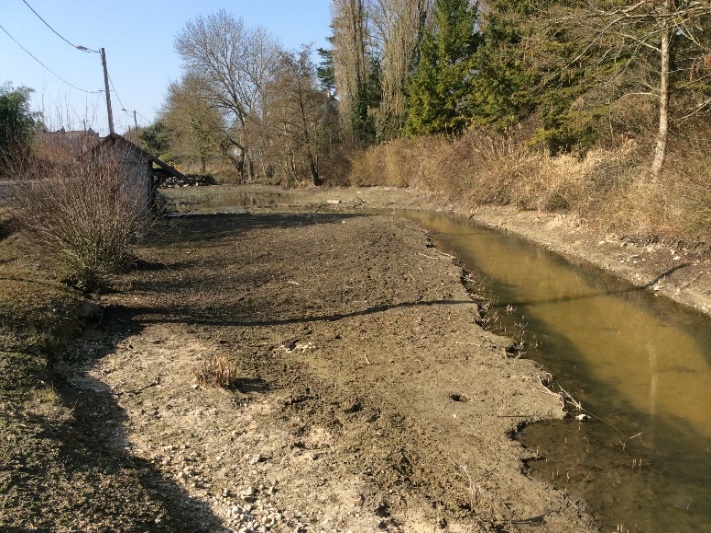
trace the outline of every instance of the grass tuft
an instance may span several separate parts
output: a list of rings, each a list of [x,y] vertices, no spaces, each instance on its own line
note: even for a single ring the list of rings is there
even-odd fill
[[[211,357],[194,368],[196,383],[200,386],[211,386],[231,389],[235,387],[237,383],[239,373],[236,364],[224,357],[214,356]]]

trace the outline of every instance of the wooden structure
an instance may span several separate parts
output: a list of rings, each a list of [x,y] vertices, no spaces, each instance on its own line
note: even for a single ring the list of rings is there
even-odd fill
[[[141,148],[121,135],[113,133],[105,137],[87,153],[100,157],[105,155],[115,159],[123,179],[135,181],[140,192],[140,202],[149,209],[156,209],[156,190],[169,175],[178,179],[187,181],[187,177],[173,167],[154,155]]]

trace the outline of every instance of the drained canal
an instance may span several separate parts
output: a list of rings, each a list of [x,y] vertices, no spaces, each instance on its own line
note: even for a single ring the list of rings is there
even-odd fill
[[[711,403],[707,397],[711,387],[711,320],[584,265],[575,264],[518,238],[476,226],[460,219],[438,214],[407,214],[428,230],[437,247],[457,256],[467,269],[485,278],[494,300],[492,311],[514,336],[524,328],[528,352],[524,355],[540,362],[555,378],[554,390],[561,387],[579,402],[590,420],[583,423],[575,419],[535,424],[522,430],[516,437],[538,457],[526,464],[528,474],[585,500],[604,531],[659,532],[711,531]],[[571,405],[574,416],[580,412]]]
[[[524,466],[527,474],[586,501],[603,532],[711,532],[711,403],[707,397],[711,388],[711,319],[583,264],[577,264],[519,238],[477,226],[465,220],[445,214],[401,212],[429,231],[435,246],[456,256],[466,269],[483,278],[494,302],[488,316],[498,315],[500,327],[515,339],[525,330],[524,356],[538,361],[552,376],[551,389],[567,391],[582,407],[582,412],[568,402],[572,417],[565,420],[540,423],[523,428],[515,437],[536,456]],[[214,206],[250,206],[265,200],[220,198]],[[584,423],[574,417],[582,413],[591,417]]]

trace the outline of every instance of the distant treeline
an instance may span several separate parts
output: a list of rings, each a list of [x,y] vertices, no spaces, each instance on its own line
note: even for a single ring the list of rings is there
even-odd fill
[[[355,153],[368,146],[405,137],[435,136],[456,139],[474,127],[508,136],[549,154],[584,153],[594,147],[614,148],[633,138],[649,148],[649,174],[656,177],[664,166],[670,139],[685,142],[704,134],[711,111],[711,4],[706,0],[534,0],[333,0],[329,49],[288,51],[263,29],[246,27],[243,21],[223,11],[187,23],[174,44],[183,61],[183,76],[170,87],[159,121],[141,134],[144,145],[178,162],[190,162],[204,169],[218,158],[230,160],[240,179],[294,183],[307,180],[317,184],[346,176]]]

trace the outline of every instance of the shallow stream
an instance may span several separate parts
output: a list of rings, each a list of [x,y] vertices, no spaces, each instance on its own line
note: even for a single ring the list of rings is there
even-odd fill
[[[583,412],[571,407],[572,414],[589,414],[590,421],[583,423],[574,418],[531,425],[520,432],[516,437],[539,457],[527,463],[527,473],[585,500],[603,531],[660,532],[711,531],[711,363],[711,320],[585,265],[573,263],[521,239],[470,224],[465,220],[443,214],[406,214],[428,230],[438,248],[455,255],[468,270],[486,278],[486,286],[493,292],[494,306],[490,312],[500,315],[500,324],[514,337],[524,328],[527,354],[553,374],[555,391],[560,386],[582,404]]]

